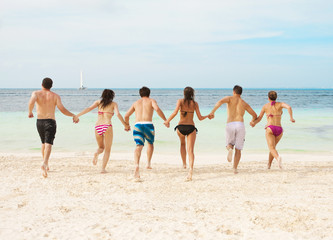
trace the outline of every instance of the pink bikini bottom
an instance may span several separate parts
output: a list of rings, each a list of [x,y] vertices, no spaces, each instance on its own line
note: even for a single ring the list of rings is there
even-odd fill
[[[99,135],[103,135],[109,127],[113,127],[112,126],[111,124],[104,124],[100,125],[96,125],[95,128],[97,132]]]
[[[273,134],[273,135],[277,137],[278,136],[283,132],[283,128],[280,126],[270,125],[265,128],[270,128]]]

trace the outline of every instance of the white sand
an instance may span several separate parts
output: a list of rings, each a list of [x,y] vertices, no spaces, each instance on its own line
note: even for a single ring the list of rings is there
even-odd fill
[[[333,155],[284,155],[285,170],[279,171],[275,161],[271,170],[266,170],[266,155],[260,154],[247,156],[245,161],[240,163],[238,176],[232,173],[231,164],[226,161],[225,156],[203,156],[198,153],[192,182],[183,182],[188,171],[181,169],[181,162],[178,156],[155,155],[153,159],[153,170],[144,169],[146,163],[144,158],[141,165],[143,182],[137,183],[132,180],[133,168],[132,154],[113,154],[107,168],[111,172],[103,175],[99,173],[100,159],[97,167],[91,164],[91,156],[86,153],[55,153],[51,156],[49,178],[43,179],[40,169],[41,161],[39,154],[4,154],[0,155],[0,239],[188,239],[333,239]]]

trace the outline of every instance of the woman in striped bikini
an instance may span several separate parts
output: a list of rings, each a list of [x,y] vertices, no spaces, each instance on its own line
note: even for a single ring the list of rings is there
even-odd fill
[[[277,161],[280,169],[282,169],[282,159],[276,150],[276,146],[281,139],[283,134],[283,130],[281,124],[282,111],[284,107],[288,110],[290,117],[290,121],[294,123],[295,121],[293,117],[292,108],[287,104],[283,102],[276,102],[277,97],[277,93],[274,91],[270,91],[268,94],[268,98],[269,102],[264,105],[258,118],[250,123],[253,128],[258,122],[260,122],[266,112],[267,120],[266,131],[265,135],[269,149],[268,169],[270,169],[274,157]]]
[[[95,152],[93,160],[93,164],[96,166],[99,154],[104,153],[101,173],[106,173],[105,169],[109,159],[113,138],[113,127],[112,129],[111,119],[115,113],[124,126],[126,131],[129,131],[129,125],[126,124],[123,118],[118,109],[117,103],[112,101],[115,95],[113,91],[109,89],[105,89],[102,94],[101,99],[96,101],[89,107],[85,109],[77,115],[75,120],[73,121],[77,121],[79,117],[87,113],[96,108],[98,108],[98,117],[97,121],[95,125],[95,134],[98,147],[97,151]]]

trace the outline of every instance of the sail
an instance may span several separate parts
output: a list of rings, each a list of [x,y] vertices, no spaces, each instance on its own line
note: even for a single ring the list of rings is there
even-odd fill
[[[83,74],[81,70],[80,75],[80,86],[79,90],[83,90],[87,88],[83,86]]]

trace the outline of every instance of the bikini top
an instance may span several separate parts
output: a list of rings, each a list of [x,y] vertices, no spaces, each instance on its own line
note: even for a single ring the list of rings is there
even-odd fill
[[[105,113],[111,114],[113,117],[114,113],[112,112],[108,112],[98,111],[98,115],[103,115]]]
[[[187,113],[194,113],[194,111],[190,112],[191,111],[184,111],[180,110],[181,114],[182,112],[184,117],[187,116]]]
[[[281,114],[277,114],[275,115],[271,114],[267,114],[267,118],[277,116],[282,116],[282,112]],[[274,101],[272,101],[271,104],[271,106],[274,106],[276,102]]]

